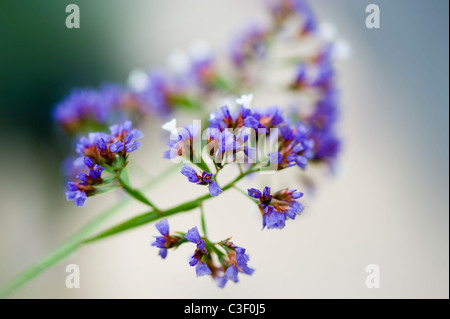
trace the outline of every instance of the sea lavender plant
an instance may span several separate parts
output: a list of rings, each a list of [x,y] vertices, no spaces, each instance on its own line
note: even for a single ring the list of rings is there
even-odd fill
[[[120,189],[129,195],[89,224],[42,261],[33,266],[4,288],[0,295],[5,295],[81,246],[155,221],[158,234],[150,245],[159,249],[158,255],[165,260],[169,252],[185,244],[196,245],[188,263],[195,271],[197,276],[211,276],[222,289],[228,281],[237,282],[240,274],[251,275],[255,270],[248,266],[249,256],[246,250],[227,239],[217,242],[212,241],[207,233],[203,203],[220,196],[231,189],[240,190],[254,205],[254,211],[261,216],[262,229],[285,229],[287,220],[293,220],[304,211],[304,205],[299,201],[305,193],[285,187],[273,193],[271,186],[261,185],[255,174],[262,171],[274,174],[289,169],[294,176],[305,174],[309,166],[323,163],[332,166],[338,157],[341,143],[336,127],[338,117],[339,97],[334,66],[333,43],[323,40],[318,31],[318,21],[312,9],[305,0],[272,0],[268,2],[268,23],[251,25],[233,39],[231,49],[222,57],[204,45],[193,46],[187,58],[179,54],[175,62],[183,65],[183,72],[174,74],[152,70],[131,72],[128,85],[104,85],[96,89],[75,89],[54,108],[53,117],[57,126],[77,139],[74,150],[78,157],[65,162],[66,175],[70,177],[66,187],[66,199],[78,206],[85,205],[87,198],[115,189]],[[169,132],[167,150],[161,157],[174,162],[184,161],[183,166],[169,162],[171,168],[153,179],[152,186],[176,169],[191,183],[208,189],[204,195],[181,203],[170,203],[169,208],[162,209],[149,200],[146,189],[137,189],[131,186],[128,168],[133,159],[129,154],[148,146],[138,141],[144,136],[138,128],[149,117],[162,123],[162,129]],[[280,82],[280,98],[289,95],[293,100],[294,109],[279,105],[253,106],[256,95],[249,93],[268,82],[262,71],[265,64],[286,65],[291,69],[292,78]],[[149,211],[95,234],[94,230],[109,216],[127,203],[130,198],[148,206]],[[169,219],[172,215],[200,209],[202,237],[197,227],[192,227],[186,232],[169,232]],[[282,43],[301,47],[306,40],[316,42],[315,50],[280,61],[269,59],[272,46]],[[202,121],[198,125],[190,124],[178,128],[176,119],[167,122],[167,116],[179,111],[194,110]],[[254,186],[243,191],[238,187],[239,182],[250,175]],[[304,95],[308,95],[309,105],[304,105]],[[218,97],[229,102],[218,105]],[[230,182],[223,183],[224,174]]]

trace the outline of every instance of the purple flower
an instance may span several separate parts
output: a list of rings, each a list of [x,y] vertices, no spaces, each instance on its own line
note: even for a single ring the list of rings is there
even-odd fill
[[[223,261],[225,264],[223,276],[219,276],[217,279],[217,283],[219,287],[223,288],[226,284],[229,279],[234,282],[238,282],[238,274],[241,273],[249,275],[253,274],[254,270],[248,266],[249,257],[246,253],[246,249],[239,247],[228,241],[224,241],[219,244],[227,251],[227,259]]]
[[[286,189],[279,191],[273,195],[271,195],[269,187],[265,187],[263,192],[253,188],[248,189],[248,195],[261,201],[258,205],[262,214],[263,224],[263,228],[267,226],[268,229],[281,229],[285,227],[286,218],[295,219],[295,217],[303,211],[304,207],[301,203],[296,200],[302,197],[303,193],[292,190]]]
[[[203,252],[202,253],[206,254],[207,252],[204,240],[202,240],[198,231],[197,227],[194,227],[187,232],[184,237],[189,241],[197,245],[197,249],[201,250]]]
[[[180,238],[177,236],[173,236],[169,234],[169,226],[168,221],[167,219],[163,219],[155,225],[155,226],[161,235],[162,236],[154,236],[155,240],[152,244],[152,246],[156,246],[156,247],[160,248],[159,254],[163,259],[166,258],[168,249],[172,248],[178,245]]]
[[[264,110],[253,110],[252,116],[247,117],[244,121],[244,126],[255,129],[257,131],[261,128],[265,128],[268,133],[270,128],[274,128],[280,125],[285,121],[282,115],[282,110],[276,106],[272,106],[263,111]]]
[[[210,127],[206,129],[207,142],[206,146],[209,154],[216,164],[222,165],[226,163],[235,162],[237,154],[243,152],[245,156],[244,160],[252,159],[255,163],[256,152],[255,148],[247,145],[248,138],[251,134],[249,129],[242,127],[233,130],[229,128],[227,128],[222,131],[215,127]]]
[[[201,261],[199,261],[196,266],[196,273],[197,277],[206,275],[210,275],[212,272],[208,266],[204,263]]]
[[[189,182],[194,183],[198,185],[208,185],[209,191],[211,196],[218,196],[222,191],[221,189],[216,182],[212,180],[213,175],[212,173],[208,173],[204,171],[203,170],[202,175],[200,175],[191,167],[187,165],[184,165],[181,171],[182,174],[188,178]]]
[[[142,71],[134,71],[137,73],[132,73],[130,78],[131,86],[130,98],[135,101],[139,108],[139,112],[145,115],[166,115],[170,113],[173,106],[173,98],[182,94],[181,89],[173,80],[172,78],[168,77],[165,71],[161,69],[153,69],[148,72]],[[132,79],[133,74],[138,77],[137,81]]]
[[[234,116],[230,113],[228,106],[222,106],[219,111],[212,112],[209,118],[210,126],[212,128],[217,128],[221,132],[228,128],[231,129],[241,128],[244,124],[245,119],[250,116],[252,116],[251,110],[241,105],[238,114]]]
[[[99,140],[111,141],[111,137],[107,134],[102,132],[97,132],[93,133],[89,133],[87,138],[83,136],[76,145],[76,152],[83,157],[88,156],[94,159],[98,162],[102,161],[101,160],[101,155],[98,148],[98,144]]]
[[[132,128],[132,121],[127,121],[120,124],[116,124],[110,127],[111,134],[116,140],[109,146],[109,150],[113,153],[123,152],[128,153],[132,152],[138,149],[142,144],[139,142],[132,139],[134,138],[138,139],[144,136],[140,130]]]
[[[187,125],[177,133],[175,140],[170,140],[167,145],[170,149],[164,153],[164,158],[169,159],[174,159],[178,157],[178,156],[182,156],[188,159],[192,160],[194,155],[193,144],[194,137],[198,135],[199,129],[197,126],[191,125]]]
[[[296,165],[305,170],[308,161],[314,157],[314,140],[310,138],[308,129],[302,122],[298,122],[294,128],[290,128],[288,125],[284,125],[280,128],[282,140],[280,144],[279,154],[281,155],[278,168],[281,169]]]
[[[308,126],[310,139],[314,141],[312,158],[314,161],[323,162],[331,164],[336,158],[340,150],[340,141],[335,132],[335,126],[338,116],[337,111],[338,95],[335,90],[329,90],[317,103],[313,113],[305,119]]]
[[[88,196],[92,195],[95,191],[95,187],[103,183],[103,179],[101,177],[104,168],[99,165],[94,163],[92,159],[88,157],[84,157],[84,163],[89,169],[89,174],[79,172],[77,175],[79,182],[67,182],[65,195],[67,201],[72,201],[78,206],[83,206]]]
[[[273,0],[269,2],[269,9],[277,24],[281,24],[288,18],[294,16],[298,16],[302,23],[300,29],[300,33],[303,35],[310,33],[316,30],[317,26],[316,19],[313,12],[311,8],[306,0]]]
[[[72,201],[76,204],[75,205],[79,207],[83,206],[87,198],[87,194],[78,187],[77,183],[72,182],[68,182],[67,185],[67,190],[65,194],[66,196],[66,200],[68,201]]]
[[[236,68],[241,69],[251,62],[256,60],[257,61],[264,57],[266,53],[266,39],[268,31],[265,27],[255,24],[251,24],[246,29],[241,31],[238,36],[233,39],[231,44],[230,57],[232,61]]]
[[[208,275],[212,273],[211,269],[202,261],[203,256],[208,253],[204,240],[202,240],[198,231],[197,227],[194,227],[187,232],[184,237],[187,240],[197,245],[197,247],[189,262],[190,266],[196,266],[196,275],[199,276]]]
[[[87,88],[77,88],[72,90],[67,97],[55,106],[53,113],[53,118],[59,126],[70,133],[76,133],[84,130],[91,125],[99,126],[101,127],[105,126],[113,119],[121,116],[122,111],[121,108],[124,102],[125,92],[122,86],[117,84],[103,84],[99,89]]]

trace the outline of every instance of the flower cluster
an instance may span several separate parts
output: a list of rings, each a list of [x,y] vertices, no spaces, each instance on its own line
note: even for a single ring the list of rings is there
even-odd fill
[[[151,245],[160,248],[159,254],[161,258],[165,259],[167,255],[168,249],[177,247],[178,245],[182,243],[182,237],[175,235],[170,235],[169,228],[169,224],[167,219],[163,219],[155,225],[161,236],[155,236],[155,241]]]
[[[246,108],[242,103],[238,112],[233,115],[228,106],[222,106],[219,111],[213,112],[209,118],[210,125],[206,129],[202,136],[205,140],[206,154],[217,169],[221,169],[226,164],[235,162],[242,163],[252,163],[259,164],[263,162],[261,154],[262,150],[258,149],[257,144],[258,140],[276,141],[275,145],[265,154],[269,159],[270,164],[274,164],[277,171],[297,164],[300,168],[305,169],[307,162],[314,157],[314,141],[311,137],[307,127],[300,121],[292,125],[290,119],[284,117],[281,109],[277,107],[270,107],[264,110]],[[199,127],[191,125],[176,130],[176,119],[172,121],[163,125],[165,129],[172,132],[168,145],[170,149],[166,151],[164,157],[170,159],[182,157],[197,165],[203,150],[195,149],[194,138],[199,134]],[[198,182],[202,179],[191,169],[185,168],[183,174],[187,176],[191,182]],[[244,96],[237,100],[241,102],[248,96]],[[208,180],[202,182],[208,182],[213,175],[207,175]],[[201,145],[200,141],[197,145]]]
[[[119,186],[135,199],[151,207],[151,211],[128,221],[99,235],[100,238],[168,216],[201,207],[202,237],[196,226],[184,232],[170,233],[168,219],[163,219],[155,225],[159,233],[151,244],[159,249],[159,257],[167,258],[169,249],[175,249],[186,243],[195,244],[195,249],[188,262],[198,276],[211,276],[219,287],[225,287],[228,281],[237,282],[239,274],[251,275],[255,269],[248,267],[249,257],[245,248],[237,246],[228,239],[214,243],[207,237],[202,202],[215,197],[232,188],[238,190],[255,203],[255,212],[261,212],[262,229],[284,229],[287,220],[293,220],[303,212],[302,192],[286,188],[273,193],[270,187],[247,188],[247,193],[236,185],[242,179],[260,170],[278,171],[296,167],[298,172],[304,172],[311,164],[324,163],[332,165],[340,149],[340,141],[336,133],[338,95],[333,64],[337,52],[334,44],[324,38],[313,12],[305,0],[269,0],[269,24],[253,24],[232,40],[224,65],[206,44],[197,44],[191,47],[188,54],[177,52],[168,57],[175,72],[171,73],[163,70],[134,70],[129,76],[127,85],[105,85],[97,89],[74,89],[54,110],[54,119],[61,128],[75,136],[88,131],[76,144],[77,159],[72,164],[71,180],[67,184],[66,199],[82,207],[87,198]],[[164,124],[161,128],[171,133],[163,158],[185,163],[180,172],[191,183],[208,188],[208,194],[164,210],[157,207],[138,190],[132,188],[121,175],[128,162],[128,155],[141,147],[139,140],[144,134],[131,123],[139,125],[142,119],[151,116],[165,118],[178,109],[195,111],[206,121],[178,127],[176,118]],[[253,94],[240,95],[244,92],[251,92],[263,80],[264,68],[274,57],[269,52],[276,42],[290,45],[307,41],[310,45],[300,53],[277,62],[280,67],[289,66],[292,72],[279,72],[290,75],[282,85],[270,86],[280,88],[292,98],[294,109],[288,110],[279,104],[263,107],[253,106]],[[236,167],[236,176],[229,184],[222,183],[222,177],[230,165]],[[219,109],[209,110],[209,105],[217,105]],[[218,99],[228,102],[217,103]]]
[[[263,192],[253,188],[248,189],[248,195],[259,200],[258,206],[261,212],[263,225],[263,228],[267,227],[269,229],[283,229],[285,226],[286,219],[295,219],[295,217],[303,211],[304,207],[301,203],[296,200],[302,197],[303,193],[292,190],[286,189],[279,191],[272,195],[269,187],[265,187]]]
[[[77,169],[80,171],[76,176],[79,182],[71,181],[67,182],[66,200],[73,200],[77,206],[83,206],[87,197],[95,194],[100,190],[100,186],[106,185],[112,182],[112,178],[102,179],[102,172],[107,168],[109,173],[119,174],[123,168],[127,165],[128,154],[138,149],[142,144],[136,140],[144,136],[141,131],[132,127],[132,122],[127,121],[120,124],[116,124],[110,127],[110,134],[101,132],[91,133],[86,137],[82,137],[76,145],[76,150],[80,157],[74,161],[73,168]],[[83,165],[79,166],[81,161],[84,165],[84,168],[88,167],[88,173],[83,172]]]
[[[313,12],[311,8],[306,0],[274,0],[269,2],[269,9],[272,16],[274,20],[276,26],[279,27],[285,23],[290,18],[294,17],[298,23],[297,32],[301,37],[316,29],[316,20]]]
[[[242,30],[237,37],[232,40],[230,52],[230,58],[232,62],[236,68],[243,68],[248,66],[252,62],[259,61],[265,56],[266,52],[266,43],[268,39],[269,34],[267,28],[259,24],[253,24],[248,26],[245,30]]]
[[[88,174],[82,172],[78,173],[77,178],[80,182],[68,182],[67,185],[66,199],[69,201],[73,201],[78,206],[83,206],[86,199],[88,195],[92,195],[95,191],[95,186],[99,185],[103,183],[103,179],[101,177],[104,168],[99,165],[94,163],[90,157],[84,157],[83,161],[85,165],[89,170]]]
[[[109,118],[116,117],[120,117],[120,107],[123,103],[123,88],[118,85],[109,84],[101,86],[98,90],[91,88],[77,88],[72,90],[66,98],[56,105],[53,116],[58,125],[70,133],[76,133],[84,129],[89,130],[96,129],[106,124]]]
[[[184,243],[189,242],[195,244],[196,248],[189,260],[189,266],[195,267],[196,277],[209,275],[216,280],[219,287],[223,288],[228,281],[238,282],[238,273],[250,275],[255,271],[248,266],[249,257],[246,253],[245,249],[237,246],[228,240],[225,240],[218,243],[213,243],[204,237],[201,237],[197,227],[192,228],[183,234],[183,238],[177,235],[169,235],[169,225],[166,218],[155,225],[162,236],[155,236],[156,240],[151,245],[160,248],[159,255],[164,259],[167,255],[167,249],[175,248]],[[218,266],[212,256],[215,255],[220,266]]]
[[[214,180],[213,182],[213,175],[214,174],[203,171],[201,175],[200,175],[191,167],[185,164],[181,171],[182,174],[186,176],[191,183],[195,183],[198,185],[208,185],[209,191],[211,196],[218,196],[221,192],[222,194],[222,190]]]

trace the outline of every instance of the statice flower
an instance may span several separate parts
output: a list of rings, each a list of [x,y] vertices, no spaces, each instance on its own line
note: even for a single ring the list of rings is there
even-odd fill
[[[104,169],[103,167],[99,165],[94,163],[91,158],[85,156],[84,161],[85,166],[89,169],[89,173],[79,173],[77,176],[78,182],[67,182],[66,193],[66,200],[74,202],[77,206],[83,206],[88,196],[90,196],[94,194],[96,190],[96,186],[103,184],[103,180],[101,176]]]
[[[184,165],[181,171],[182,174],[186,176],[191,183],[195,183],[198,185],[207,185],[211,196],[218,196],[221,192],[222,194],[222,190],[219,186],[212,178],[213,178],[213,174],[203,171],[201,175],[196,172],[193,168],[187,165]]]
[[[307,65],[303,63],[299,64],[296,76],[293,82],[291,83],[290,88],[295,90],[310,89],[314,89],[327,90],[333,84],[334,74],[334,69],[329,61],[321,61],[316,64],[312,65]]]
[[[190,48],[190,63],[191,63],[188,74],[190,78],[195,80],[197,85],[203,90],[207,92],[211,91],[216,86],[218,74],[216,66],[216,62],[214,56],[210,47],[208,44],[202,42],[198,42],[193,44]]]
[[[220,242],[220,246],[224,248],[227,254],[227,258],[222,259],[222,267],[223,275],[217,275],[217,282],[219,287],[223,288],[229,280],[234,282],[238,282],[238,273],[241,273],[249,275],[253,274],[254,270],[248,266],[249,257],[247,254],[245,249],[237,246],[227,240]]]
[[[307,127],[302,122],[298,122],[292,129],[289,125],[280,126],[279,154],[281,161],[278,162],[278,169],[282,169],[296,165],[302,169],[305,169],[308,161],[312,159],[314,155],[314,141],[311,137]]]
[[[182,94],[182,90],[174,83],[171,80],[164,71],[157,69],[146,72],[142,71],[142,72],[135,71],[134,74],[130,75],[130,98],[138,104],[140,113],[147,115],[166,115],[170,113],[173,107],[175,97]]]
[[[169,224],[167,219],[163,219],[155,225],[161,236],[155,236],[155,241],[151,245],[160,248],[159,254],[161,258],[165,259],[167,255],[168,249],[176,247],[181,243],[182,238],[178,236],[169,234]]]
[[[227,128],[223,131],[221,131],[215,127],[209,127],[206,131],[206,138],[207,142],[206,149],[208,153],[215,163],[220,167],[228,163],[234,162],[239,154],[244,154],[245,156],[243,160],[247,161],[251,160],[255,162],[256,148],[249,145],[248,141],[250,136],[252,135],[252,132],[244,127],[239,128],[234,130]]]
[[[137,129],[133,129],[131,121],[126,121],[122,123],[113,125],[110,128],[110,134],[102,132],[93,133],[89,133],[88,138],[82,137],[76,146],[76,152],[82,156],[87,156],[91,158],[99,164],[104,164],[111,167],[116,162],[118,158],[126,158],[128,154],[138,149],[142,144],[135,139],[143,138],[143,133]]]
[[[230,111],[229,107],[225,105],[220,108],[220,110],[216,111],[211,114],[209,118],[210,126],[218,129],[222,131],[226,129],[233,129],[240,128],[244,126],[244,122],[247,117],[252,116],[252,113],[250,109],[245,107],[241,104],[238,114],[233,116]]]
[[[272,195],[269,187],[265,187],[262,192],[254,188],[248,189],[248,195],[259,200],[258,206],[262,216],[263,228],[267,227],[269,229],[283,229],[285,226],[286,219],[295,219],[295,217],[303,211],[304,207],[305,206],[296,200],[302,197],[303,193],[292,190],[286,189],[279,191]]]
[[[265,56],[266,52],[267,39],[268,35],[268,30],[264,27],[257,24],[253,24],[248,27],[239,33],[239,35],[232,40],[231,47],[230,57],[232,62],[237,69],[243,68],[247,66],[250,62],[257,61],[261,59]]]
[[[244,120],[243,125],[247,127],[252,128],[257,131],[260,129],[265,129],[266,133],[269,133],[270,128],[274,128],[280,125],[285,121],[280,108],[275,106],[271,106],[264,110],[254,109],[251,115],[247,116]]]
[[[306,0],[269,0],[268,3],[268,7],[270,11],[277,27],[285,22],[289,18],[295,16],[301,18],[301,23],[299,27],[298,34],[303,35],[308,34],[315,31],[317,28],[317,24],[315,16],[311,8]]]
[[[205,241],[201,238],[199,233],[197,227],[194,227],[187,232],[184,237],[190,242],[194,243],[197,247],[189,262],[190,266],[196,266],[196,276],[210,275],[212,273],[208,266],[202,261],[203,256],[207,255],[208,253],[206,248]]]
[[[141,138],[143,135],[141,131],[132,128],[132,121],[127,121],[120,124],[116,124],[110,127],[110,134],[102,132],[93,133],[89,133],[88,137],[82,137],[76,145],[76,152],[81,156],[74,160],[72,166],[65,165],[69,172],[68,176],[73,176],[75,167],[79,171],[75,177],[80,181],[71,181],[67,183],[66,199],[73,200],[77,206],[82,206],[87,197],[98,193],[100,186],[110,183],[117,177],[114,175],[105,180],[101,176],[103,171],[108,167],[108,172],[118,175],[127,164],[127,160],[129,153],[138,149],[142,144],[133,138]]]
[[[187,125],[183,128],[179,130],[176,129],[176,120],[171,121],[163,125],[163,128],[170,131],[171,133],[170,139],[167,145],[171,148],[164,153],[164,158],[169,159],[174,159],[180,157],[186,158],[191,161],[194,161],[194,139],[199,132],[199,127],[194,125]]]
[[[74,89],[60,102],[56,105],[53,111],[53,117],[56,123],[65,131],[72,134],[88,130],[103,128],[107,127],[108,123],[121,119],[124,115],[121,108],[124,102],[125,94],[124,88],[120,85],[116,84],[104,84],[97,89],[91,88],[78,88]]]
[[[110,127],[111,136],[113,137],[114,141],[109,146],[109,150],[113,153],[117,153],[121,152],[123,156],[136,150],[143,144],[133,139],[138,139],[144,136],[140,130],[132,128],[132,121],[127,121],[120,124],[116,124]],[[104,146],[104,141],[102,141],[102,145]]]
[[[335,132],[335,125],[338,116],[337,111],[337,94],[335,90],[330,90],[317,103],[313,113],[306,118],[310,132],[310,136],[314,143],[314,155],[312,159],[319,162],[325,162],[331,164],[336,158],[340,150],[341,143]]]

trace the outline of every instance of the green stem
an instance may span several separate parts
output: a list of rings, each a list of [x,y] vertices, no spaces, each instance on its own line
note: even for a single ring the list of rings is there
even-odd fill
[[[249,196],[247,192],[246,194],[246,192],[235,185],[234,184],[233,188],[240,192],[242,194],[247,198],[251,200],[257,204],[259,203],[259,201]]]
[[[24,284],[34,278],[42,272],[68,256],[82,245],[84,239],[91,235],[102,224],[121,209],[131,202],[131,198],[127,198],[109,208],[97,216],[83,227],[80,230],[43,258],[28,268],[18,275],[10,282],[0,289],[0,298],[4,298],[6,297]],[[171,174],[180,170],[179,165],[171,165],[171,166],[153,179],[142,188],[145,189],[149,189],[157,185]]]
[[[152,211],[139,215],[124,222],[116,226],[114,226],[93,237],[86,239],[83,243],[90,243],[109,236],[152,222],[165,217],[168,217],[175,214],[183,212],[187,212],[196,208],[202,203],[207,200],[213,197],[208,194],[195,199],[176,206],[167,210],[158,212]],[[237,177],[231,182],[222,188],[224,192],[232,187],[245,176],[254,171],[250,169],[243,174],[241,174]]]
[[[126,181],[119,172],[116,175],[119,182],[124,191],[130,195],[130,196],[139,201],[149,206],[155,210],[156,212],[160,212],[160,210],[144,195],[138,190],[132,188]]]
[[[205,237],[209,237],[207,236],[206,225],[204,215],[203,203],[202,205],[202,203],[198,206],[200,207],[201,223],[203,233]]]

